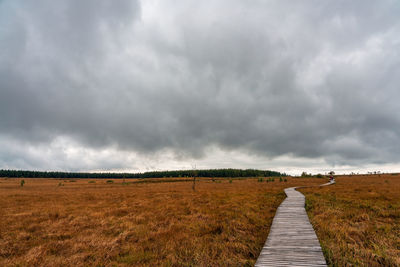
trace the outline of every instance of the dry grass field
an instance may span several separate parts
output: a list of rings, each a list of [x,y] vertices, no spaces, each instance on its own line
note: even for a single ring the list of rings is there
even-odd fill
[[[400,266],[400,175],[392,175],[349,176],[336,177],[337,184],[328,187],[300,189],[306,195],[306,208],[312,223],[323,248],[325,257],[329,265],[334,266]]]
[[[255,179],[234,180],[230,183],[228,179],[212,181],[204,178],[196,184],[196,192],[192,192],[192,182],[166,180],[161,183],[150,180],[138,182],[132,180],[126,185],[120,179],[108,184],[106,180],[67,180],[45,179],[25,179],[25,186],[20,186],[21,179],[12,179],[0,178],[0,266],[247,266],[254,264],[265,241],[276,209],[284,198],[283,188],[290,186],[320,184],[322,179],[302,179],[288,178],[288,182],[259,182]],[[396,224],[377,225],[377,231],[384,232],[387,237],[395,237]],[[393,206],[380,211],[385,215],[397,217],[385,217],[385,221],[398,222],[398,210]],[[398,185],[398,179],[388,178],[389,182],[385,188],[390,191],[393,185]],[[394,198],[385,194],[381,197],[383,203],[389,202],[384,197]],[[385,240],[392,244],[399,241]],[[376,204],[368,202],[373,208]]]

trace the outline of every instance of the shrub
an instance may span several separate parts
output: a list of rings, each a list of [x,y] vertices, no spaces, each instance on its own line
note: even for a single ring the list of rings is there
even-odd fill
[[[264,179],[261,177],[259,179],[258,177],[258,182],[263,182]]]
[[[309,174],[306,172],[302,172],[301,177],[310,177],[313,175],[311,173]]]
[[[232,179],[229,179],[229,183],[232,183]]]
[[[281,182],[283,182],[283,180],[281,176],[279,180]]]
[[[87,183],[96,183],[96,181],[90,181]]]
[[[106,183],[111,184],[115,182],[112,180],[107,180]]]
[[[25,182],[24,180],[21,180],[20,185],[22,188],[24,186]]]

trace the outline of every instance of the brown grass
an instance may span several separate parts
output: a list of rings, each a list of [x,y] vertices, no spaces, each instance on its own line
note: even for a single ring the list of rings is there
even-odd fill
[[[306,207],[312,223],[320,240],[327,261],[330,266],[400,266],[400,175],[351,176],[338,177],[336,185],[320,188],[314,188],[300,189],[306,196]]]
[[[123,184],[121,179],[108,184],[105,180],[83,180],[27,179],[24,186],[20,187],[20,179],[1,179],[0,181],[0,266],[172,266],[224,266],[253,265],[266,239],[276,209],[284,198],[283,188],[296,185],[320,184],[322,179],[299,179],[289,178],[287,182],[267,182],[260,183],[255,179],[238,180],[234,179],[232,183],[225,179],[214,182],[206,178],[197,183],[195,193],[191,188],[191,182],[179,181],[172,181],[160,183],[141,183],[125,180],[130,184]]]

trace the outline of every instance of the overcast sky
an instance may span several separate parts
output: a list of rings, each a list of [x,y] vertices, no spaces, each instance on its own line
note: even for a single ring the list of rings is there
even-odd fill
[[[136,171],[176,169],[225,167],[272,169],[296,174],[302,171],[323,172],[333,169],[339,172],[375,170],[400,171],[400,2],[396,0],[266,1],[221,0],[205,1],[148,0],[144,1],[113,0],[0,0],[0,168],[46,170],[85,171]]]

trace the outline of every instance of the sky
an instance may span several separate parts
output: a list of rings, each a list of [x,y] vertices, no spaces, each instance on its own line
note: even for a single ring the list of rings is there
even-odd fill
[[[375,171],[400,171],[400,2],[396,0],[326,0],[273,0],[215,0],[211,1],[177,0],[84,0],[0,0],[0,169],[58,170],[63,171],[133,171],[220,168],[252,168],[276,170],[296,175],[304,171],[315,173],[333,170],[339,173]]]

